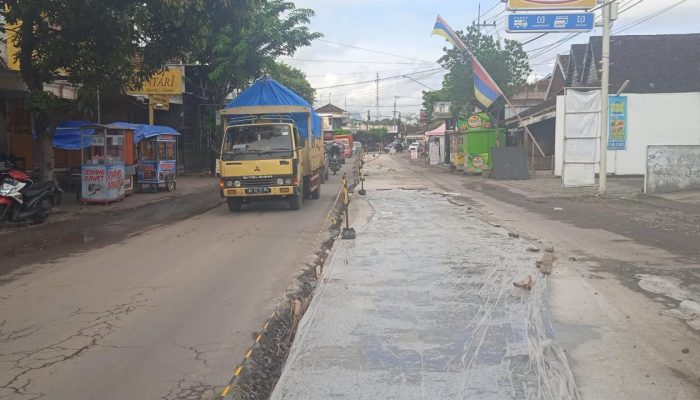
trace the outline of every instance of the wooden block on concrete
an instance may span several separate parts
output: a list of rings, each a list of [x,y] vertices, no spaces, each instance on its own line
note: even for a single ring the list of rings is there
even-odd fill
[[[554,259],[555,258],[553,253],[548,252],[544,253],[543,258],[541,261],[541,265],[540,270],[543,274],[547,275],[551,273],[553,265]]]

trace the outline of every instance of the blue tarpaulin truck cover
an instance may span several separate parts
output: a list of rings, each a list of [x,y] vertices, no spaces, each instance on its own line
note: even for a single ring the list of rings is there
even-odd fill
[[[312,114],[311,115],[311,130],[314,137],[322,138],[322,125],[320,116],[314,112],[313,108],[309,103],[294,92],[268,76],[259,79],[252,85],[241,93],[234,99],[226,105],[226,109],[242,107],[275,106],[294,106],[307,108],[309,112],[294,112],[288,114],[294,120],[297,127],[301,133],[308,136],[308,113]]]

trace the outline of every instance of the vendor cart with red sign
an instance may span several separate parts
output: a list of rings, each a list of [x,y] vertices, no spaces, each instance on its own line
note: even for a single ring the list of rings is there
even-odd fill
[[[177,138],[180,134],[172,128],[165,126],[145,125],[135,132],[135,140],[137,143],[138,162],[137,173],[137,183],[139,191],[143,191],[146,187],[153,192],[157,192],[159,187],[163,187],[168,191],[172,191],[176,189],[177,166]]]
[[[82,204],[93,203],[100,203],[105,204],[123,199],[125,195],[125,170],[128,159],[133,158],[133,151],[131,151],[131,132],[119,126],[108,125],[90,124],[81,127],[81,189],[79,195],[79,200]]]

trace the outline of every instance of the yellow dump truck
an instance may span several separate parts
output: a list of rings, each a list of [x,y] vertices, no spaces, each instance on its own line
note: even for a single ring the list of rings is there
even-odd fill
[[[224,131],[218,167],[221,193],[227,200],[230,212],[239,211],[244,203],[280,199],[286,199],[293,210],[300,209],[304,199],[318,199],[325,176],[325,148],[323,144],[321,121],[309,103],[290,90],[269,77],[263,77],[244,91],[220,111],[224,127]]]

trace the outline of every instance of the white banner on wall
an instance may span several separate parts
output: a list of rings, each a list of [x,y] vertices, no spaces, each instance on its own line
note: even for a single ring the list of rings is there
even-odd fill
[[[595,172],[597,149],[599,145],[601,92],[597,90],[584,92],[572,90],[567,90],[565,96],[565,109],[563,147],[562,184],[567,187],[591,186],[595,184]]]

